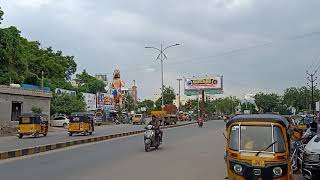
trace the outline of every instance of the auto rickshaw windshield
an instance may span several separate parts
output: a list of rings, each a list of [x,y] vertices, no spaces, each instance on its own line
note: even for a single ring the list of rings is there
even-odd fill
[[[274,126],[244,126],[235,125],[231,127],[230,131],[230,135],[229,148],[233,150],[242,151],[254,151],[274,152],[276,153],[281,152],[285,152],[285,147],[284,140],[282,132],[280,127]],[[268,148],[268,146],[273,143],[275,144],[273,145]]]

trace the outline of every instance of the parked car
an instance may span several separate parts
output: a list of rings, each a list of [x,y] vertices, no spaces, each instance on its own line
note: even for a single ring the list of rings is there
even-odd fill
[[[67,128],[67,127],[69,124],[70,120],[66,117],[60,116],[62,117],[57,117],[50,121],[50,126],[62,127]]]
[[[305,179],[316,180],[316,179],[320,179],[320,134],[318,134],[311,139],[305,147],[304,152],[302,164],[302,173]]]

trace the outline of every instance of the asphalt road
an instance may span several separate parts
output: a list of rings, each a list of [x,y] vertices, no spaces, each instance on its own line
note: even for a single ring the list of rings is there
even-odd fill
[[[196,124],[183,127],[164,130],[164,143],[158,150],[154,150],[148,153],[144,151],[143,138],[142,134],[113,140],[77,146],[30,156],[22,157],[0,161],[0,180],[18,180],[22,179],[43,180],[43,179],[50,180],[104,180],[108,179],[113,180],[122,180],[126,179],[135,180],[197,180],[223,180],[226,175],[225,164],[223,158],[225,147],[225,140],[222,134],[224,131],[224,121],[210,121],[205,123],[204,128],[199,128]],[[295,176],[295,180],[302,180],[303,178]]]
[[[195,125],[164,130],[164,143],[160,149],[149,152],[144,152],[143,139],[143,135],[132,136],[114,140],[78,146],[56,151],[25,157],[0,161],[0,171],[1,179],[6,180],[18,180],[22,179],[43,180],[56,180],[60,179],[69,180],[103,180],[107,179],[118,180],[128,179],[135,180],[159,179],[163,180],[167,179],[182,180],[193,180],[197,179],[202,180],[223,179],[225,176],[225,166],[223,158],[225,141],[222,135],[224,123],[223,121],[211,121],[205,123],[204,127],[200,128]]]
[[[68,136],[67,130],[63,131],[55,132],[49,132],[46,138],[40,135],[40,138],[35,138],[31,136],[27,136],[22,139],[17,138],[16,136],[2,137],[0,139],[0,152],[5,151],[24,148],[29,147],[33,147],[41,145],[51,144],[60,142],[64,142],[74,140],[85,139],[89,137],[92,137],[106,135],[123,132],[139,130],[143,129],[146,126],[140,125],[123,124],[119,125],[114,125],[106,126],[94,127],[96,128],[94,134],[91,136],[75,135],[71,137]]]

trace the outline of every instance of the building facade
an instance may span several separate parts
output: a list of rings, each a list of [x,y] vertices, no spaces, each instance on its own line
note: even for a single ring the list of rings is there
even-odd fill
[[[0,85],[0,125],[10,124],[12,122],[16,121],[18,116],[24,113],[30,113],[32,108],[41,108],[42,113],[50,117],[50,102],[52,97],[52,93],[48,91],[36,90],[27,89],[16,87],[4,86]]]

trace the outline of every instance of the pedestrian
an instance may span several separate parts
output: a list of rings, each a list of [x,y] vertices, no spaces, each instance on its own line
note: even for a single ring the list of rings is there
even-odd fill
[[[320,111],[317,112],[316,122],[319,124],[320,124]]]

